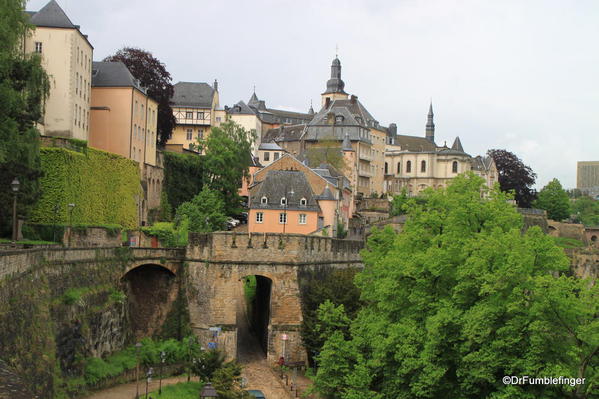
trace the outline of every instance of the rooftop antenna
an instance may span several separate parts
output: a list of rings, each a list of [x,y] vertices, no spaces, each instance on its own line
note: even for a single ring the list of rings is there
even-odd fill
[[[336,44],[336,58],[338,58],[338,52],[339,48],[338,44]]]
[[[253,85],[253,89],[254,95],[256,92],[256,87],[257,86]]]

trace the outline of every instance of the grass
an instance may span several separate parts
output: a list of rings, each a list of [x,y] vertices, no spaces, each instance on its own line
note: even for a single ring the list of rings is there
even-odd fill
[[[197,382],[185,382],[172,385],[170,385],[162,388],[162,393],[163,394],[159,395],[157,390],[150,392],[146,398],[145,393],[139,397],[143,399],[198,399],[200,391],[203,387],[203,383]]]
[[[563,248],[578,248],[587,246],[581,241],[576,239],[571,238],[559,237],[554,237],[554,239],[557,245]]]
[[[257,286],[256,276],[252,275],[244,278],[244,292],[245,298],[247,303],[252,303],[255,297],[256,293],[256,284]]]
[[[34,240],[21,240],[16,242],[16,244],[27,245],[57,245],[60,243],[48,241]],[[0,243],[12,243],[12,240],[8,239],[0,239]]]

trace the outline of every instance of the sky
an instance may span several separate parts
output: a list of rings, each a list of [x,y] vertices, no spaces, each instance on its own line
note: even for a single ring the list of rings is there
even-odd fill
[[[266,101],[267,107],[306,112],[312,102],[316,111],[320,108],[320,94],[325,90],[331,63],[337,52],[342,64],[342,78],[347,92],[355,95],[382,125],[397,123],[399,134],[424,135],[429,101],[433,101],[437,144],[451,144],[458,135],[466,152],[479,156],[491,148],[511,150],[537,173],[537,188],[541,188],[553,178],[558,178],[566,188],[576,187],[576,161],[599,160],[599,1],[591,0],[349,0],[343,1],[281,0],[225,1],[181,0],[57,0],[73,22],[79,25],[94,47],[94,60],[100,60],[125,46],[139,47],[149,51],[166,65],[175,82],[182,81],[212,82],[218,78],[221,106],[249,100],[255,86],[258,97]],[[48,0],[29,0],[27,10],[39,10]]]

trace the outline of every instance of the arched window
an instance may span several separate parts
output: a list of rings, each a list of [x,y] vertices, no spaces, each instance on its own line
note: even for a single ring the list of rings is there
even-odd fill
[[[407,161],[406,166],[406,173],[411,173],[411,161]]]
[[[389,163],[385,162],[384,167],[384,172],[386,176],[388,173],[388,164]]]
[[[306,198],[302,198],[300,201],[300,205],[302,206],[306,206],[307,205],[307,201]]]
[[[421,161],[421,171],[422,173],[426,172],[426,161],[422,160],[424,161]]]
[[[453,161],[452,166],[452,172],[454,173],[458,173],[458,163],[457,161]]]
[[[280,204],[283,205],[287,205],[287,199],[284,197],[282,197],[280,201]]]
[[[266,196],[263,196],[261,199],[261,204],[265,204],[264,205],[268,203],[268,200]]]
[[[397,164],[397,174],[400,174],[401,172],[401,164],[399,161]]]

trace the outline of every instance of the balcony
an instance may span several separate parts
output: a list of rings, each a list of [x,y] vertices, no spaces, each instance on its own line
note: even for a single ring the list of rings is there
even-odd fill
[[[360,152],[359,157],[360,160],[371,161],[373,161],[373,156],[365,152]]]
[[[361,169],[359,170],[358,171],[358,175],[362,177],[366,177],[370,178],[374,176],[373,172]]]

